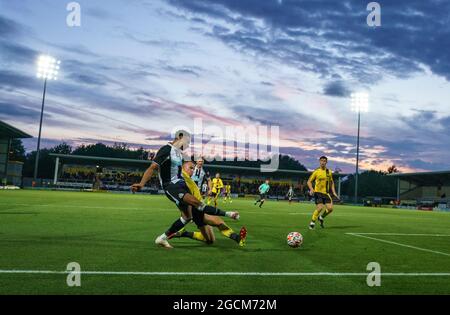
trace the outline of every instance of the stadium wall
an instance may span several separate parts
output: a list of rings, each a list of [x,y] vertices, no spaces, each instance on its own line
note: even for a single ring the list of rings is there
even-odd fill
[[[432,198],[441,198],[442,195],[445,195],[448,199],[450,196],[450,186],[419,186],[409,182],[401,180],[400,183],[400,199],[409,199]]]
[[[0,185],[2,184],[6,184],[7,165],[8,161],[8,153],[10,144],[10,140],[8,139],[0,139]],[[6,181],[5,182],[5,183],[2,182]]]

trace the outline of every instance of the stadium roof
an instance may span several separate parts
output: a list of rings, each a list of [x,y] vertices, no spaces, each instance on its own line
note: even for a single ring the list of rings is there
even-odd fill
[[[134,164],[147,165],[152,162],[149,160],[126,159],[118,158],[102,157],[94,156],[89,156],[73,155],[57,154],[51,153],[50,156],[57,157],[64,159],[69,159],[88,160],[98,162],[106,161],[107,162],[115,162],[123,164],[125,163]],[[261,172],[260,168],[236,166],[222,165],[205,164],[205,167],[209,168],[227,170],[235,170],[248,171]],[[274,172],[267,174],[279,173],[283,173],[303,175],[308,175],[313,172],[307,171],[293,170],[283,169],[279,169]],[[341,174],[335,173],[334,175],[337,177],[344,177],[349,174]]]
[[[398,173],[388,174],[388,176],[396,177],[404,180],[417,183],[421,185],[425,185],[434,186],[441,184],[450,184],[450,170],[448,171],[441,171],[427,172],[405,173]]]
[[[0,138],[32,138],[32,136],[2,121],[0,121]]]

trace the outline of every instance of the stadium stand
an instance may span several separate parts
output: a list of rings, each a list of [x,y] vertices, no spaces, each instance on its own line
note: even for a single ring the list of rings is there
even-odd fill
[[[439,171],[437,172],[403,173],[405,174],[398,173],[390,174],[389,176],[397,177],[397,197],[396,206],[402,208],[425,210],[433,211],[432,210],[450,211],[450,171]]]
[[[22,182],[22,167],[23,163],[15,161],[9,161],[9,154],[11,142],[14,139],[30,138],[33,137],[20,130],[0,120],[0,186],[14,185],[15,186],[21,186]]]
[[[80,190],[103,190],[121,192],[129,192],[131,184],[138,182],[151,162],[150,160],[139,160],[70,155],[50,154],[50,156],[55,157],[55,172],[52,186],[57,189]],[[257,195],[260,184],[268,177],[271,181],[270,199],[285,199],[290,185],[294,187],[295,201],[309,200],[306,182],[311,172],[291,170],[281,170],[271,173],[261,173],[259,168],[239,167],[205,164],[205,168],[209,170],[212,176],[219,171],[224,182],[230,184],[232,193],[238,196]],[[142,192],[147,193],[161,193],[158,180],[155,175]],[[336,174],[337,189],[339,193],[340,181],[346,174]]]

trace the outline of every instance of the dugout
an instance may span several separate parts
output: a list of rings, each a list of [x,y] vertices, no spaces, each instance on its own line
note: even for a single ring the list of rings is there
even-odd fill
[[[0,185],[3,184],[4,185],[10,183],[19,186],[21,185],[22,175],[22,163],[14,161],[9,161],[9,154],[12,140],[16,139],[30,138],[33,137],[20,130],[0,120]]]
[[[415,200],[418,204],[418,205],[427,203],[432,204],[450,204],[450,171],[437,171],[435,172],[427,172],[409,173],[399,174],[401,173],[389,174],[389,176],[397,177],[397,200]]]

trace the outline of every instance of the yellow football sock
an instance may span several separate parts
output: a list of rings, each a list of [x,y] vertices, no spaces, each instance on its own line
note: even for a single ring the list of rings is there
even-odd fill
[[[320,214],[321,211],[317,210],[315,210],[312,216],[312,221],[315,222],[318,218]]]
[[[229,238],[234,233],[233,229],[228,226],[224,223],[218,226],[219,231],[220,229],[221,234]]]
[[[200,232],[193,232],[192,240],[193,239],[195,239],[196,240],[205,242],[206,240],[202,233]]]

